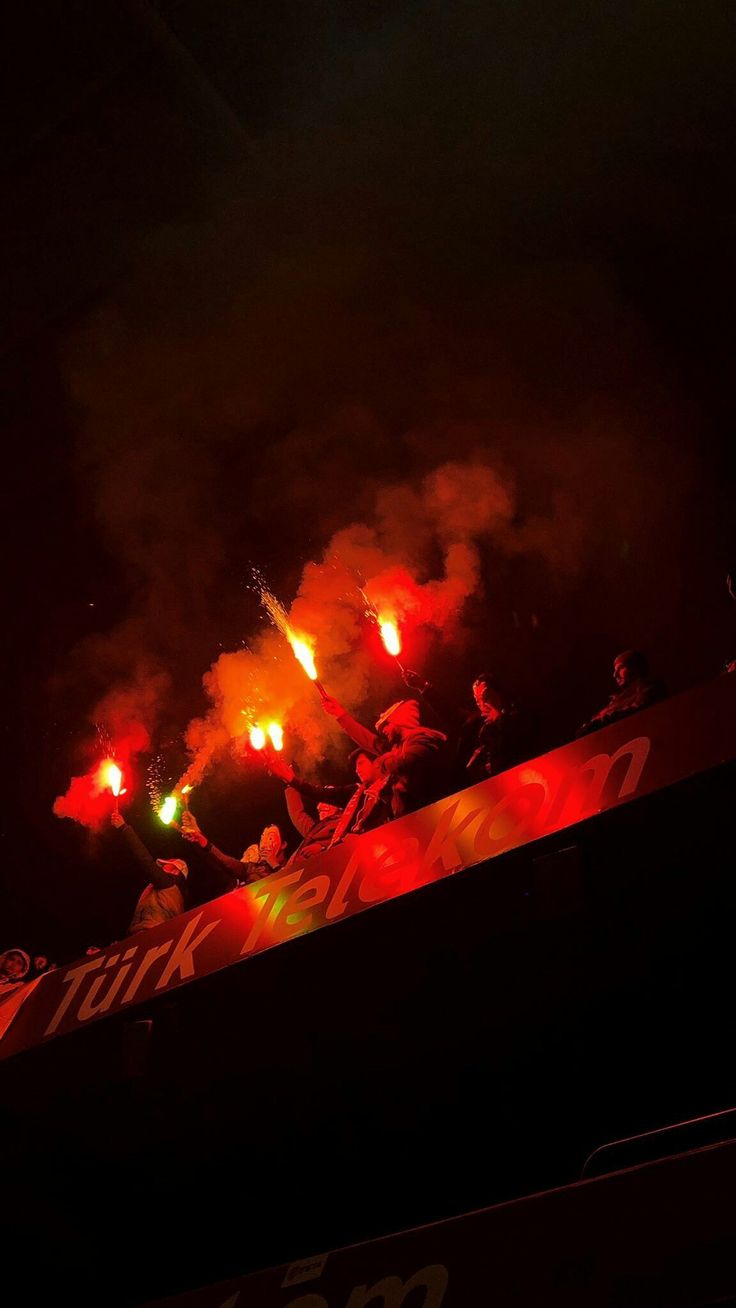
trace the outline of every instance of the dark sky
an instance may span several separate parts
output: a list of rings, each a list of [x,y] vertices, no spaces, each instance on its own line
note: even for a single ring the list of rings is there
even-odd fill
[[[0,398],[6,455],[7,687],[2,873],[6,906],[0,944],[25,943],[64,954],[122,931],[135,894],[124,870],[76,826],[51,817],[51,802],[87,760],[94,706],[114,686],[150,676],[169,679],[156,713],[156,744],[176,756],[187,720],[204,707],[200,676],[223,649],[235,649],[259,622],[246,582],[254,561],[288,600],[307,561],[353,519],[371,521],[377,489],[396,481],[413,484],[446,460],[484,457],[515,486],[520,537],[536,543],[510,552],[489,541],[483,553],[485,588],[452,641],[426,644],[426,667],[448,693],[467,694],[467,677],[488,662],[541,710],[548,741],[558,740],[607,696],[610,660],[621,646],[642,644],[674,690],[715,672],[736,641],[736,616],[723,584],[734,541],[731,415],[733,10],[723,3],[611,2],[371,3],[45,0],[17,10],[6,50],[0,316]],[[279,789],[225,764],[200,801],[215,838],[238,853],[280,802]],[[149,835],[150,818],[142,799],[136,817]]]

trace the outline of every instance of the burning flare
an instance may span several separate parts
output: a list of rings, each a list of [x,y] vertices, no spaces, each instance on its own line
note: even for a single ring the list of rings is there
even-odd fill
[[[317,681],[317,672],[312,651],[305,642],[291,635],[289,641],[296,657],[306,672],[311,681]]]
[[[164,825],[170,825],[176,815],[178,804],[177,798],[173,795],[170,795],[165,798],[158,811],[159,818]]]
[[[398,656],[401,652],[402,645],[398,629],[395,623],[385,618],[381,614],[378,621],[382,640],[387,652],[393,656]]]
[[[102,763],[100,770],[100,775],[104,786],[108,787],[116,798],[121,794],[123,775],[121,770],[114,760],[107,760]]]
[[[266,734],[260,726],[254,726],[250,732],[250,744],[254,750],[259,751],[265,747],[266,741]]]
[[[272,722],[268,728],[268,734],[274,749],[280,752],[283,748],[283,730],[280,724],[276,722]]]
[[[317,672],[312,648],[302,639],[298,636],[291,624],[283,606],[262,581],[260,587],[260,596],[262,605],[266,608],[272,621],[285,637],[289,643],[295,656],[305,671],[308,677],[319,685]]]

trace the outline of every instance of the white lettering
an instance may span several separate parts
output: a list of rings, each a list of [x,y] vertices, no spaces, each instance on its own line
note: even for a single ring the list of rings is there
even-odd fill
[[[380,1299],[387,1308],[400,1308],[404,1301],[413,1290],[420,1286],[426,1290],[423,1308],[439,1308],[446,1292],[448,1281],[448,1274],[445,1266],[437,1264],[420,1269],[404,1283],[398,1276],[387,1276],[370,1288],[365,1285],[356,1287],[351,1293],[346,1308],[366,1308],[367,1304]]]
[[[69,990],[56,1011],[44,1033],[45,1036],[52,1034],[56,1031],[61,1021],[78,991],[85,977],[102,966],[104,962],[104,956],[100,956],[71,970],[63,977],[64,984],[72,983]]]
[[[170,959],[167,963],[155,988],[160,989],[167,985],[177,971],[181,979],[195,976],[195,971],[193,956],[194,952],[214,929],[220,924],[220,920],[210,923],[202,929],[196,939],[191,939],[202,917],[201,912],[188,924],[181,938],[176,944]]]

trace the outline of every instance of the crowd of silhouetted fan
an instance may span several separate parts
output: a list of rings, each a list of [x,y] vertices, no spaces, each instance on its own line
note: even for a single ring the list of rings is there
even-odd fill
[[[295,836],[290,842],[277,824],[266,825],[257,843],[250,844],[239,859],[223,851],[208,839],[189,808],[185,808],[175,829],[191,851],[188,858],[154,858],[132,826],[115,810],[110,822],[145,881],[125,935],[135,935],[179,915],[194,901],[215,897],[307,860],[386,822],[409,813],[437,799],[514,767],[538,753],[536,722],[488,672],[481,672],[472,683],[475,712],[461,714],[438,700],[429,682],[407,670],[403,677],[412,696],[390,704],[370,729],[354,719],[338,701],[326,694],[321,703],[356,746],[349,758],[350,776],[333,784],[319,785],[302,779],[282,755],[269,748],[260,755],[269,771],[284,783],[286,808]],[[668,694],[663,683],[651,675],[645,655],[636,649],[619,653],[613,664],[614,689],[604,706],[577,729],[577,737],[594,732],[654,704]],[[53,968],[47,959],[13,947],[0,956],[0,997]],[[736,672],[736,660],[725,663],[723,672]],[[736,598],[730,575],[729,592]]]

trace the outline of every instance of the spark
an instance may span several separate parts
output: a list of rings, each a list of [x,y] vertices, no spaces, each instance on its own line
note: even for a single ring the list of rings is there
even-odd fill
[[[317,669],[315,665],[313,649],[294,629],[282,604],[268,588],[262,578],[256,577],[256,583],[259,589],[261,602],[268,613],[273,623],[284,636],[290,645],[295,656],[302,666],[310,679],[319,685]]]

